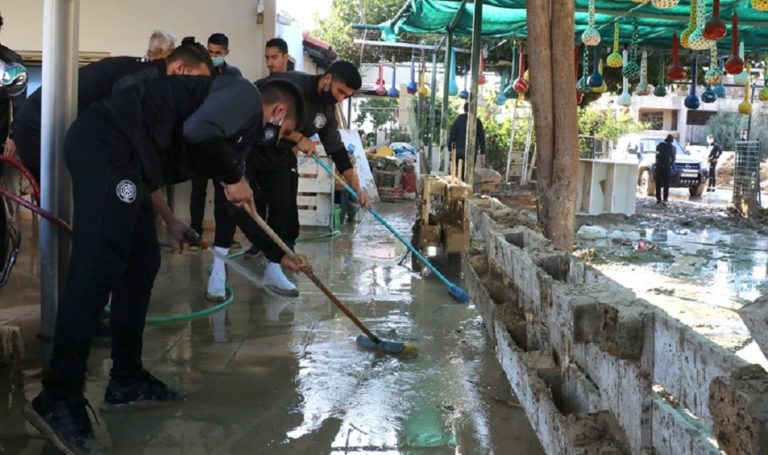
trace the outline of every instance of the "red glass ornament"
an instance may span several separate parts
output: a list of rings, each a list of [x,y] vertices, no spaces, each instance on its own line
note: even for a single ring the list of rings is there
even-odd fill
[[[726,23],[719,17],[720,13],[720,0],[714,0],[713,9],[713,14],[712,16],[705,26],[702,34],[704,38],[712,40],[719,40],[726,36],[727,32]]]
[[[667,73],[667,77],[672,80],[684,80],[686,77],[686,72],[684,68],[680,65],[679,60],[679,51],[678,38],[676,32],[673,35],[673,43],[672,52],[673,60],[672,65],[668,68]]]
[[[725,64],[724,68],[727,73],[732,75],[739,74],[744,70],[744,61],[739,57],[738,52],[739,41],[738,38],[738,17],[736,13],[733,13],[732,20],[732,54]]]

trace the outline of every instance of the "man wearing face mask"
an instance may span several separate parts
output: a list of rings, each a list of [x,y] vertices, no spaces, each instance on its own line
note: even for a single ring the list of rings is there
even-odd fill
[[[261,91],[242,78],[225,76],[215,78],[183,76],[148,80],[119,91],[79,116],[70,128],[65,141],[66,162],[72,178],[74,210],[72,255],[68,281],[59,303],[50,370],[44,374],[42,391],[25,409],[26,418],[65,453],[101,453],[102,446],[96,441],[87,411],[88,404],[83,395],[89,347],[98,318],[112,292],[112,367],[101,410],[108,412],[142,405],[167,403],[182,400],[184,396],[144,370],[141,359],[143,330],[149,299],[160,261],[149,194],[162,185],[181,182],[197,175],[220,179],[226,199],[234,204],[253,206],[252,193],[237,162],[237,148],[246,147],[265,138],[265,118],[282,118],[282,127],[268,135],[281,136],[293,129],[304,107],[296,89],[283,81],[265,85]],[[312,270],[305,257],[288,257],[262,233],[258,242],[268,257],[297,272]]]
[[[363,205],[367,205],[365,193],[361,190],[358,177],[350,161],[337,127],[335,105],[350,96],[361,87],[361,77],[356,67],[347,61],[337,61],[331,65],[323,75],[312,75],[300,72],[287,72],[275,73],[257,82],[257,86],[267,81],[283,79],[296,84],[302,92],[307,106],[307,121],[302,129],[291,134],[287,141],[282,141],[277,147],[265,148],[249,156],[249,175],[253,176],[266,202],[268,215],[268,223],[289,246],[293,247],[299,233],[298,209],[296,200],[298,189],[297,152],[316,154],[316,147],[308,137],[317,134],[329,156],[333,159],[338,170],[361,197]],[[299,292],[295,285],[287,278],[278,264],[270,261],[265,270],[264,281],[266,287],[274,292],[288,296],[297,296]],[[223,278],[219,285],[223,287]],[[255,252],[252,247],[251,254]]]
[[[722,153],[722,149],[714,135],[707,135],[707,142],[710,148],[708,159],[709,165],[709,184],[706,192],[714,192],[716,189],[716,174],[717,162]]]
[[[237,67],[230,65],[225,62],[225,58],[229,53],[229,40],[227,36],[222,33],[214,33],[208,38],[207,47],[208,52],[213,62],[215,75],[220,75],[243,76]],[[194,178],[191,183],[192,187],[190,197],[190,203],[189,208],[191,221],[190,225],[201,237],[203,233],[203,221],[206,203],[206,199],[208,184],[208,179],[200,178]]]

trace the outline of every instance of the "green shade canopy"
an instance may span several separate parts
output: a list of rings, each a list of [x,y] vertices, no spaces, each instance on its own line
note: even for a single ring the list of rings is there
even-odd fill
[[[638,21],[641,47],[648,48],[670,49],[673,32],[681,33],[687,26],[690,14],[691,0],[683,0],[675,7],[668,9],[658,9],[650,2],[643,4],[627,0],[596,0],[596,25],[602,37],[601,46],[612,46],[613,22],[619,22],[622,45],[630,42],[634,18]],[[381,30],[384,38],[391,40],[401,33],[430,34],[444,34],[462,4],[461,0],[409,0],[404,9],[393,21],[380,24],[375,27]],[[728,35],[717,43],[721,53],[730,52],[730,19],[733,11],[739,14],[739,38],[744,41],[747,51],[762,54],[768,53],[768,12],[761,12],[753,9],[749,0],[721,0],[720,18],[728,24]],[[527,35],[525,0],[484,0],[482,35],[487,38],[508,38],[525,39]],[[460,36],[472,36],[473,0],[468,0],[464,6],[453,33]],[[588,25],[588,0],[575,0],[576,40],[580,42],[579,38]],[[707,20],[712,13],[712,0],[707,0]]]

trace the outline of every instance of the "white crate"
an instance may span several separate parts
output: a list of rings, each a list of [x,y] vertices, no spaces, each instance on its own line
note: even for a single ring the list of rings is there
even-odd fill
[[[332,226],[334,187],[334,178],[310,158],[299,165],[298,170],[299,177],[298,186],[297,205],[299,209],[299,222],[301,226]],[[334,170],[334,163],[330,158],[324,157],[320,159]]]

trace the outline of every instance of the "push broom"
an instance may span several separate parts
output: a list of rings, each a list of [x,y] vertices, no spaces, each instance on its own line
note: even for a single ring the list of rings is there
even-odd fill
[[[366,209],[380,222],[422,262],[433,273],[448,287],[449,292],[455,300],[461,303],[465,303],[469,301],[469,296],[465,290],[452,282],[447,278],[425,257],[384,219],[382,215],[372,208]],[[343,185],[348,192],[358,201],[360,201],[359,195],[338,175],[325,163],[313,154],[313,158],[318,165],[331,175],[335,177],[338,182]]]
[[[382,340],[376,335],[345,306],[315,275],[313,271],[303,272],[323,293],[330,300],[365,334],[359,335],[356,339],[357,345],[367,349],[393,354],[402,354],[415,353],[417,350],[416,346],[410,343],[404,343]],[[288,256],[295,258],[295,254],[270,227],[260,216],[259,214],[246,205],[245,210],[277,246]]]

